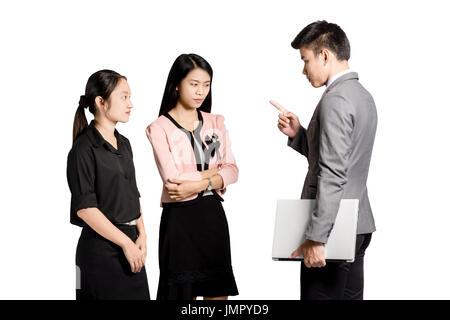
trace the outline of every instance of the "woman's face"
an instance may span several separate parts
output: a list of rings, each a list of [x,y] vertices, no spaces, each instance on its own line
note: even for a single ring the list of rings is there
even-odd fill
[[[109,120],[113,122],[121,122],[123,123],[128,122],[133,105],[130,99],[131,91],[129,86],[126,80],[121,78],[109,98],[102,106],[102,110],[105,117]]]
[[[191,108],[199,108],[202,104],[205,98],[208,94],[210,90],[211,77],[206,71],[202,69],[197,67],[189,72],[176,88],[178,92],[178,103],[181,103],[184,107]]]

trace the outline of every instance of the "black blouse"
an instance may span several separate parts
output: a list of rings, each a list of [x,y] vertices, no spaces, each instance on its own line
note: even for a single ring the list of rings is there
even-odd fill
[[[140,217],[140,204],[139,199],[140,195],[136,184],[135,171],[131,146],[128,139],[121,135],[116,129],[114,134],[117,139],[117,150],[102,137],[92,121],[75,141],[68,155],[67,170],[67,177],[71,195],[70,223],[80,226],[86,226],[85,222],[76,215],[78,210],[91,207],[96,207],[113,223],[124,223]]]

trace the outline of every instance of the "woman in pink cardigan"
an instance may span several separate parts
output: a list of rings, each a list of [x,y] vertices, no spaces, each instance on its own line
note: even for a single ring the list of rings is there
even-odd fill
[[[192,300],[200,296],[206,299],[226,300],[228,296],[238,294],[231,263],[230,242],[227,220],[221,202],[227,186],[238,180],[238,170],[232,152],[223,116],[211,114],[211,83],[213,72],[208,62],[200,56],[193,54],[182,54],[175,61],[169,73],[158,118],[147,127],[146,133],[152,145],[156,163],[163,182],[161,204],[163,208],[160,227],[159,246],[159,256],[160,274],[157,299],[172,300]]]

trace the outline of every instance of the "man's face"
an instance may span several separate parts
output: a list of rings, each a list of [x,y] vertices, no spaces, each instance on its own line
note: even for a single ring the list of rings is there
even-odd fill
[[[316,57],[312,50],[302,46],[300,49],[301,58],[304,62],[303,74],[305,75],[313,87],[317,88],[327,84],[328,77],[328,72],[325,61],[323,53],[321,51]]]

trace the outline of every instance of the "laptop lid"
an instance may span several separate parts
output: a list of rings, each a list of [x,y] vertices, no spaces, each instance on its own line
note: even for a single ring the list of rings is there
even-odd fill
[[[297,199],[293,200],[278,200],[277,204],[272,253],[272,260],[285,260],[294,261],[303,260],[302,256],[292,259],[287,257],[295,250],[306,240],[305,232],[310,220],[315,204],[316,200],[312,199]],[[325,258],[329,261],[337,260],[339,261],[344,260],[350,262],[354,262],[359,199],[342,199],[335,223],[325,246]]]

